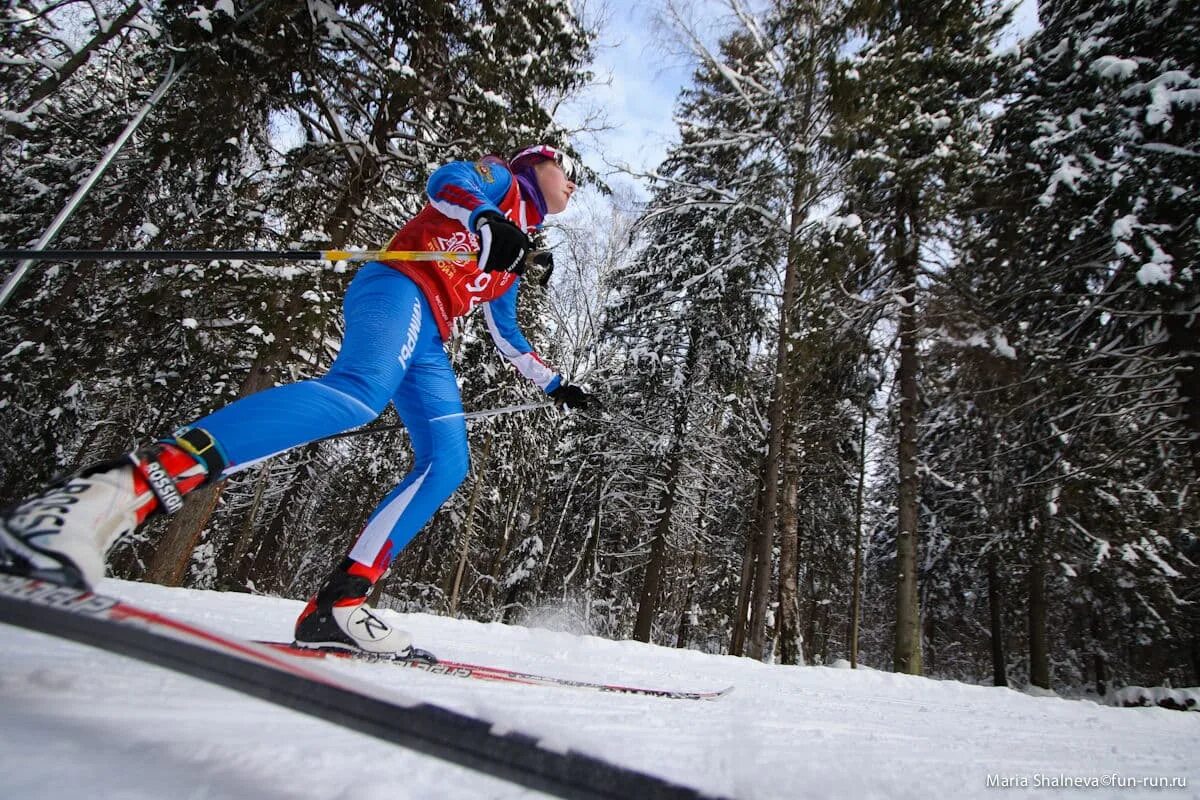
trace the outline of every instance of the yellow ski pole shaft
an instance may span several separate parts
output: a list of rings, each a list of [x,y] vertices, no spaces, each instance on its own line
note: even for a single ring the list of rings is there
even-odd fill
[[[328,250],[321,251],[323,260],[336,261],[351,261],[356,262],[376,260],[383,261],[393,260],[406,261],[446,261],[465,262],[477,260],[477,254],[473,252],[435,251],[361,251]]]

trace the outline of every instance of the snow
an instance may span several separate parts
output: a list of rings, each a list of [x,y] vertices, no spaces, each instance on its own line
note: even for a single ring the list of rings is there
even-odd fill
[[[236,10],[232,0],[217,0],[211,10],[199,5],[191,12],[187,16],[188,18],[195,19],[198,25],[206,31],[212,34],[213,28],[210,19],[217,12],[223,13],[232,18],[236,18]]]
[[[1107,55],[1096,59],[1091,65],[1091,69],[1104,79],[1127,80],[1138,70],[1138,64],[1136,60]]]
[[[1077,181],[1084,176],[1084,171],[1071,155],[1063,157],[1060,161],[1058,169],[1051,175],[1048,187],[1039,199],[1040,204],[1047,207],[1051,205],[1060,183],[1066,185],[1073,193],[1078,193]]]
[[[1147,108],[1146,117],[1147,124],[1154,126],[1164,125],[1165,130],[1169,129],[1172,118],[1171,92],[1163,85],[1159,84],[1150,89],[1150,103]]]
[[[4,356],[0,357],[0,360],[6,360],[18,356],[25,351],[37,347],[36,342],[26,340],[19,343],[8,352]]]
[[[1017,357],[1017,352],[1008,341],[1007,337],[1000,333],[994,333],[992,341],[994,346],[995,352],[1002,357],[1015,360]]]
[[[1143,265],[1136,274],[1136,278],[1141,285],[1151,285],[1171,282],[1172,272],[1170,265],[1168,264],[1153,262],[1148,262]]]
[[[195,19],[200,27],[210,33],[214,32],[212,25],[209,20],[211,16],[211,11],[201,6],[198,6],[186,16],[189,18]]]
[[[1140,227],[1138,217],[1134,214],[1129,214],[1121,217],[1114,222],[1111,228],[1111,232],[1114,239],[1121,240],[1130,238],[1136,228]]]
[[[26,125],[30,123],[31,119],[31,115],[27,112],[19,112],[8,109],[0,108],[0,121],[11,123],[15,125]]]
[[[1156,708],[1113,708],[1096,703],[868,670],[766,665],[755,661],[559,632],[387,611],[383,614],[412,632],[418,644],[453,659],[574,677],[689,690],[735,686],[733,694],[714,702],[675,701],[564,689],[467,682],[379,664],[330,662],[330,668],[389,692],[413,696],[716,794],[739,798],[990,798],[1003,785],[1003,797],[1193,797],[1200,775],[1194,756],[1200,741],[1195,714]],[[0,749],[1,795],[32,800],[55,798],[353,798],[359,800],[450,798],[533,798],[541,795],[195,680],[108,653],[0,625],[0,701],[4,745]],[[109,580],[101,590],[198,623],[256,638],[285,639],[301,603],[278,598],[179,589]]]
[[[843,228],[851,230],[859,228],[862,222],[861,218],[857,214],[851,213],[846,216],[831,215],[825,219],[825,225],[831,232],[835,233]]]
[[[487,90],[482,93],[484,98],[487,102],[502,108],[507,108],[510,106],[503,96],[489,90]]]

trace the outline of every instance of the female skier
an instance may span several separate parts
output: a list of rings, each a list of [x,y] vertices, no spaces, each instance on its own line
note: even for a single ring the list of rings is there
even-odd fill
[[[392,561],[466,478],[469,458],[465,418],[455,376],[443,347],[453,320],[482,305],[490,333],[501,353],[561,407],[586,408],[595,399],[542,362],[519,329],[515,318],[520,275],[532,246],[527,234],[540,227],[545,216],[564,211],[575,189],[572,161],[558,148],[542,144],[520,149],[509,162],[490,156],[478,162],[452,162],[434,171],[427,184],[428,204],[392,238],[387,250],[478,252],[476,260],[367,262],[352,279],[344,300],[345,334],[341,350],[327,374],[317,379],[276,387],[245,397],[176,431],[172,436],[122,457],[85,468],[34,497],[0,511],[0,569],[88,589],[104,576],[105,554],[112,544],[157,512],[176,513],[188,493],[271,456],[372,421],[392,402],[409,433],[415,457],[412,471],[377,506],[349,552],[311,598],[296,623],[295,640],[304,647],[362,650],[397,658],[426,656],[412,647],[410,635],[389,626],[366,605],[366,597]]]

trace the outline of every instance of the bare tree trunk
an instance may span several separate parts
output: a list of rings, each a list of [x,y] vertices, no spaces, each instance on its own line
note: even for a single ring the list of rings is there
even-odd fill
[[[755,546],[757,539],[755,526],[748,531],[743,555],[739,589],[733,621],[733,628],[731,636],[730,655],[741,656],[744,651],[750,601],[754,576],[756,572],[755,565],[756,550]]]
[[[869,401],[864,397],[859,444],[860,448],[859,477],[856,495],[855,518],[855,538],[850,631],[850,658],[851,668],[857,668],[858,662],[860,622],[861,617],[862,572],[863,560],[863,522],[866,469],[867,465],[866,446]]]
[[[167,586],[181,586],[186,578],[192,554],[217,504],[225,483],[222,482],[197,489],[188,497],[188,501],[172,518],[167,530],[157,544],[143,580]]]
[[[790,469],[784,479],[784,489],[780,512],[781,545],[779,567],[779,663],[792,665],[803,664],[803,637],[800,630],[798,588],[797,584],[799,547],[797,513],[798,479],[794,469]]]
[[[754,577],[756,573],[756,554],[757,532],[761,524],[763,494],[761,484],[756,492],[753,510],[747,531],[741,569],[739,588],[733,619],[733,629],[731,634],[730,655],[742,656],[745,648],[750,602],[752,596]],[[764,467],[760,463],[759,474],[763,472]]]
[[[783,466],[783,499],[777,513],[781,537],[778,617],[779,663],[804,665],[804,638],[800,630],[800,603],[798,587],[799,548],[798,499],[800,475],[792,420],[803,411],[797,406],[803,395],[794,377],[810,366],[811,356],[801,357],[794,353],[791,332],[797,326],[789,321],[800,294],[800,271],[811,272],[811,262],[800,235],[815,186],[807,150],[813,140],[814,99],[818,80],[818,49],[811,37],[819,14],[813,2],[797,4],[794,18],[798,28],[792,41],[794,49],[792,55],[796,68],[794,87],[801,95],[796,112],[797,140],[804,146],[791,157],[792,180],[787,267],[782,305],[776,380],[781,387],[784,445],[780,452],[787,462]]]
[[[477,471],[462,534],[462,543],[457,567],[455,571],[449,599],[448,612],[450,616],[454,616],[457,612],[463,577],[475,526],[475,517],[482,488],[484,482]],[[487,466],[494,437],[493,433],[489,431],[484,443],[483,449],[478,462],[483,468]]]
[[[998,561],[995,553],[989,553],[987,563],[992,663],[993,667],[993,681],[995,686],[1008,686],[1007,676],[1003,622],[1003,609]]]
[[[922,675],[921,636],[918,576],[918,484],[917,467],[918,365],[917,344],[918,334],[916,277],[918,253],[917,233],[913,221],[910,198],[902,197],[898,203],[894,246],[901,303],[899,318],[900,353],[897,380],[900,389],[898,530],[897,543],[897,596],[894,668],[896,672]]]
[[[672,521],[682,456],[680,451],[681,443],[677,439],[668,463],[664,486],[659,503],[659,513],[639,600],[639,604],[634,631],[634,639],[650,643],[653,623],[656,615],[662,574],[666,558],[667,540]]]
[[[1034,534],[1027,579],[1028,597],[1028,624],[1030,681],[1032,685],[1046,689],[1050,689],[1050,674],[1046,619],[1047,609],[1047,602],[1045,590],[1045,529],[1040,524]]]
[[[700,577],[701,566],[703,562],[703,552],[701,544],[704,528],[704,515],[707,502],[707,491],[701,497],[699,505],[697,529],[700,533],[693,547],[691,570],[681,614],[680,623],[677,633],[676,648],[686,648],[689,640],[692,626],[691,610],[695,600],[695,590]]]
[[[749,643],[749,656],[761,660],[764,652],[767,610],[771,595],[772,558],[778,519],[778,492],[783,454],[786,398],[789,383],[792,308],[797,295],[800,254],[799,232],[804,220],[808,181],[807,173],[797,172],[793,187],[788,255],[785,272],[778,330],[775,379],[768,409],[768,445],[762,478],[761,524],[756,547],[756,566]]]
[[[229,566],[228,574],[222,578],[221,582],[225,589],[238,589],[244,585],[245,573],[241,564],[253,538],[254,531],[266,485],[269,468],[265,464],[259,467],[252,503],[243,520],[228,562]]]

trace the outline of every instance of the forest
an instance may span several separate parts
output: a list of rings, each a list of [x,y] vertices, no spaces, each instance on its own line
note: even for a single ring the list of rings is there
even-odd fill
[[[549,407],[471,420],[472,474],[377,586],[380,607],[540,626],[798,665],[836,663],[944,678],[1101,695],[1123,685],[1200,686],[1200,275],[1200,10],[1178,0],[1042,0],[1035,32],[1012,36],[1013,3],[948,0],[668,0],[659,11],[665,44],[691,59],[692,77],[675,101],[676,136],[655,169],[614,171],[592,157],[573,208],[542,233],[557,266],[527,276],[521,298],[522,327],[543,358],[602,398],[601,410],[565,414]],[[562,113],[602,78],[593,67],[610,9],[577,0],[203,0],[181,4],[131,0],[11,0],[0,13],[0,248],[175,250],[377,248],[426,203],[425,180],[435,167],[546,140],[574,150],[594,140],[604,121]],[[341,301],[353,263],[189,259],[0,263],[0,502],[16,502],[58,475],[141,446],[242,395],[322,374],[340,348]],[[404,433],[391,409],[357,435],[305,445],[196,493],[181,513],[157,520],[109,552],[111,575],[162,584],[305,598],[412,464]],[[484,412],[544,399],[506,364],[477,315],[460,322],[448,346],[467,410]],[[116,154],[77,204],[71,200],[108,150]]]

